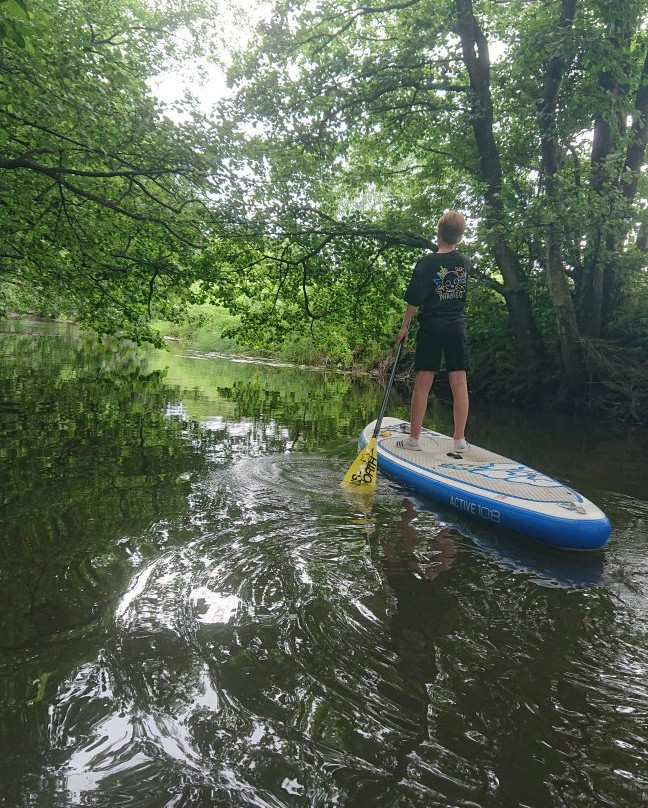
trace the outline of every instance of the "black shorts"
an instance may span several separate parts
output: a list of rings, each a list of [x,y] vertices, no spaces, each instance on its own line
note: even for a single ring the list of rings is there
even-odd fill
[[[469,353],[467,333],[463,330],[450,332],[444,331],[436,332],[421,328],[417,334],[417,339],[415,357],[415,371],[430,371],[439,372],[441,368],[441,362],[442,354],[445,359],[445,370],[450,371],[469,370]]]

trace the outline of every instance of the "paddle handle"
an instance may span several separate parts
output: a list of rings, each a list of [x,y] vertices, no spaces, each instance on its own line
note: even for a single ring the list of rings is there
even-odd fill
[[[379,434],[381,425],[386,409],[389,395],[391,390],[402,351],[404,340],[401,340],[398,345],[395,359],[391,371],[389,380],[386,387],[379,415],[373,433],[373,438],[377,438]]]

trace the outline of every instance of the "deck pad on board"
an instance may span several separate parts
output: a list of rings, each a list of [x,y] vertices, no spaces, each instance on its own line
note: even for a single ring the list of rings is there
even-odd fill
[[[434,472],[442,477],[503,495],[540,502],[568,503],[579,504],[583,498],[573,490],[554,479],[516,461],[477,446],[471,446],[469,451],[462,454],[461,458],[450,457],[448,453],[454,453],[454,441],[447,436],[428,430],[423,430],[419,441],[420,451],[399,448],[396,444],[404,436],[399,427],[401,421],[382,430],[378,440],[379,450],[405,460],[419,468]]]

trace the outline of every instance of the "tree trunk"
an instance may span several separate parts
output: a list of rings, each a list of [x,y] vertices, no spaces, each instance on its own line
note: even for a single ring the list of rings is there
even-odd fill
[[[641,252],[648,250],[648,220],[644,219],[640,225],[635,244],[636,249]]]
[[[624,202],[627,207],[627,213],[621,226],[613,233],[604,270],[602,312],[603,327],[607,326],[614,312],[619,294],[619,278],[614,259],[623,250],[631,225],[631,208],[635,199],[640,172],[643,165],[648,137],[648,49],[646,49],[643,66],[636,95],[629,143],[626,155],[623,172],[621,176],[621,190]]]
[[[472,123],[479,159],[481,179],[486,185],[484,219],[487,227],[501,233],[507,230],[506,216],[500,196],[502,186],[502,172],[500,158],[493,132],[493,108],[490,87],[490,61],[487,39],[474,15],[472,0],[454,0],[458,21],[458,32],[461,40],[463,60],[468,72],[472,94]],[[542,360],[544,353],[541,336],[534,318],[526,282],[526,277],[517,254],[511,247],[503,235],[498,235],[492,250],[495,260],[504,280],[504,296],[511,319],[514,337],[521,360],[531,373]]]
[[[616,241],[613,228],[615,202],[621,174],[620,160],[614,156],[619,154],[621,141],[626,131],[626,111],[624,100],[629,91],[627,80],[620,80],[621,70],[605,69],[599,74],[598,81],[599,88],[604,91],[609,101],[595,116],[591,160],[591,175],[590,186],[595,198],[603,199],[606,194],[609,200],[605,210],[600,211],[594,217],[592,230],[587,240],[583,271],[576,288],[576,308],[580,331],[584,335],[600,339],[604,326],[605,316],[604,294],[606,270],[614,260]],[[607,40],[615,65],[620,65],[622,57],[630,57],[630,19],[619,16],[608,25]]]
[[[564,42],[560,54],[552,57],[547,66],[544,79],[539,120],[542,159],[542,174],[548,215],[545,233],[545,258],[548,289],[555,312],[563,372],[563,387],[572,394],[579,394],[586,379],[586,371],[574,307],[563,261],[562,247],[564,239],[562,223],[562,208],[559,196],[559,174],[561,159],[556,120],[560,88],[567,64],[564,54]],[[576,10],[576,0],[561,0],[559,28],[566,33],[572,26]]]

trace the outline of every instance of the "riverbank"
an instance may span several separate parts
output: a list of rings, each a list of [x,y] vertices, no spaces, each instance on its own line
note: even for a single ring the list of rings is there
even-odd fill
[[[556,375],[558,345],[547,345],[546,365],[531,369],[520,365],[509,341],[490,343],[479,340],[472,346],[473,362],[470,377],[471,393],[490,404],[505,401],[508,406],[519,406],[526,409],[565,412],[609,422],[612,429],[644,428],[648,423],[648,373],[638,351],[623,345],[601,340],[582,340],[582,347],[586,357],[589,377],[580,398],[566,397],[561,391],[563,379]],[[372,351],[362,354],[346,345],[337,345],[333,351],[328,339],[306,336],[261,350],[243,345],[232,335],[239,323],[238,318],[215,306],[195,306],[185,324],[157,323],[156,327],[167,341],[177,341],[188,349],[208,354],[305,366],[384,378],[388,376],[393,357],[390,351]],[[412,339],[403,354],[397,380],[408,387],[414,379]],[[435,392],[443,396],[450,395],[446,377],[442,372],[437,380]]]
[[[533,368],[520,365],[510,340],[487,340],[476,338],[471,343],[472,367],[469,375],[472,399],[490,405],[502,404],[526,411],[560,412],[605,423],[617,434],[645,430],[648,425],[648,376],[642,352],[636,347],[603,340],[582,340],[582,348],[587,360],[588,378],[579,397],[565,395],[561,378],[554,370],[559,366],[558,345],[546,344],[547,357],[543,365]],[[351,348],[346,340],[315,332],[276,344],[249,345],[235,335],[240,320],[222,307],[205,304],[193,306],[184,322],[155,321],[152,328],[162,343],[174,344],[186,350],[208,356],[338,372],[384,379],[389,375],[394,352],[384,347],[367,346],[361,350]],[[396,380],[405,390],[411,386],[414,376],[413,338],[404,350]],[[441,372],[435,382],[435,394],[443,398],[450,396],[446,373]],[[8,317],[30,317],[48,320],[59,319],[30,312],[23,314],[7,314]]]
[[[333,347],[329,338],[318,338],[314,335],[306,335],[262,348],[257,345],[251,346],[235,337],[234,333],[239,324],[239,318],[229,313],[226,309],[208,304],[193,306],[185,323],[173,323],[166,321],[157,321],[154,325],[155,329],[168,342],[175,342],[190,350],[208,355],[234,357],[238,359],[259,360],[299,367],[305,367],[381,377],[384,372],[384,365],[391,362],[389,356],[385,359],[381,352],[375,352],[369,356],[360,357],[347,346],[339,343]]]

